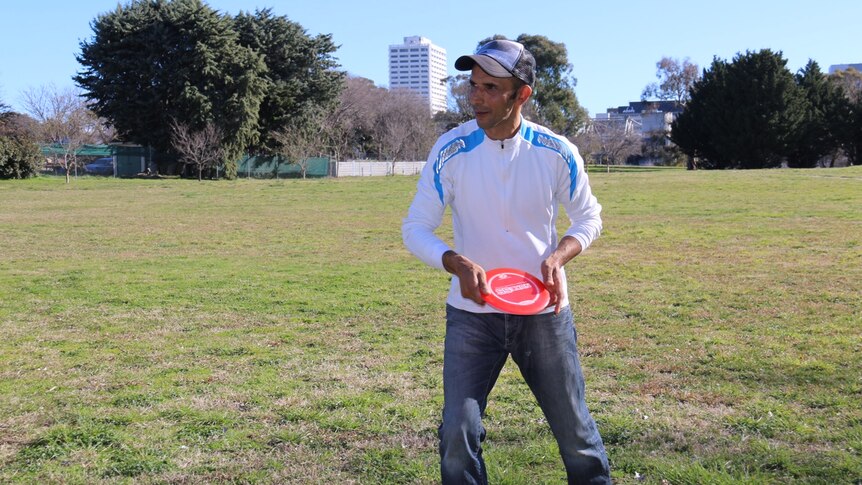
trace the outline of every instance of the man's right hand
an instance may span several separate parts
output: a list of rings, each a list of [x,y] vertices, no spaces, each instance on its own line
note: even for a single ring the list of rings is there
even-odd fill
[[[450,273],[458,277],[462,296],[475,302],[480,305],[484,305],[485,301],[481,295],[490,293],[490,289],[487,284],[485,270],[479,265],[473,262],[469,259],[451,250],[444,252],[442,257],[443,267]]]

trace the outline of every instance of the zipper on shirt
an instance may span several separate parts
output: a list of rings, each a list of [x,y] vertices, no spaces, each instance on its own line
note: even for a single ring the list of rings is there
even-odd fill
[[[506,140],[500,140],[500,152],[502,167],[502,185],[501,189],[503,193],[503,205],[502,209],[503,221],[503,228],[506,233],[510,232],[511,220],[511,210],[508,202],[511,200],[510,185],[510,180],[513,160],[508,160],[508,154],[505,153],[506,146],[505,145]]]

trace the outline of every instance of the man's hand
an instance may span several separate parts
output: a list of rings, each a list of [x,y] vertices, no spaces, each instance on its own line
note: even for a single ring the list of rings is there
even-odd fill
[[[582,251],[582,246],[578,240],[571,236],[567,236],[562,239],[553,253],[546,259],[542,263],[541,267],[543,282],[547,289],[550,295],[549,306],[555,306],[555,314],[559,314],[561,307],[564,292],[562,274],[562,267]]]
[[[444,268],[450,273],[458,277],[462,296],[471,300],[480,305],[484,305],[485,301],[481,295],[490,293],[490,289],[487,284],[485,270],[480,266],[469,259],[450,250],[443,254],[442,260]]]

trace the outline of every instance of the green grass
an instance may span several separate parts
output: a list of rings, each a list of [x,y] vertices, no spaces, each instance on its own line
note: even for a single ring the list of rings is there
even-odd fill
[[[416,185],[414,177],[219,182],[80,179],[66,186],[60,178],[0,182],[0,483],[433,483],[437,481],[436,431],[442,399],[441,376],[446,275],[421,265],[402,248],[399,227]],[[604,235],[570,266],[570,284],[590,405],[604,435],[616,483],[681,484],[860,484],[862,477],[862,175],[861,169],[694,172],[675,170],[610,172],[598,167],[591,175],[593,188],[604,207]],[[510,361],[490,398],[486,455],[493,484],[559,483],[565,478],[554,441],[516,367]]]

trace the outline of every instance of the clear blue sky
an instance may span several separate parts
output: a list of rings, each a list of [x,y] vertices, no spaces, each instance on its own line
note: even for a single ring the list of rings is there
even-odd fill
[[[447,50],[451,74],[456,57],[474,50],[478,41],[497,33],[512,38],[522,33],[544,35],[567,46],[577,84],[576,95],[592,115],[638,99],[645,85],[655,80],[655,63],[663,56],[690,59],[704,69],[715,56],[729,60],[738,52],[768,48],[782,51],[793,73],[813,58],[825,72],[831,64],[862,63],[859,22],[862,17],[862,0],[768,0],[725,0],[720,2],[621,0],[590,2],[574,0],[549,0],[542,2],[440,0],[435,2],[404,2],[411,10],[392,0],[374,0],[367,2],[341,0],[207,0],[210,7],[230,14],[270,7],[278,15],[285,15],[302,25],[309,34],[330,33],[340,47],[336,54],[343,69],[354,75],[369,78],[382,87],[388,85],[387,57],[389,44],[400,44],[405,36],[421,35]],[[117,7],[117,0],[0,0],[0,100],[20,110],[20,95],[23,90],[53,83],[57,87],[73,86],[71,78],[80,68],[74,57],[79,50],[79,42],[92,37],[90,22],[99,14]]]

